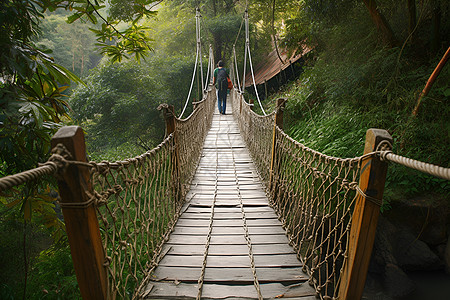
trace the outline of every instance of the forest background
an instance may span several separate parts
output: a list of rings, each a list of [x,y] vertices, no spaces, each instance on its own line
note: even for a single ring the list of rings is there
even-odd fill
[[[80,124],[86,132],[89,156],[93,160],[114,160],[134,156],[157,145],[164,135],[163,121],[156,107],[162,103],[173,104],[179,114],[187,97],[195,59],[195,8],[200,7],[203,44],[203,68],[206,72],[209,45],[213,45],[215,61],[222,59],[230,66],[232,45],[236,44],[239,69],[243,70],[244,36],[240,28],[247,1],[217,0],[191,1],[38,1],[3,1],[0,7],[1,32],[0,75],[0,175],[4,176],[35,167],[49,157],[49,139],[61,125]],[[394,136],[396,153],[449,168],[450,114],[450,68],[445,66],[427,97],[423,98],[417,114],[413,113],[420,92],[450,43],[450,2],[442,0],[399,1],[339,0],[281,0],[271,1],[248,1],[251,47],[255,65],[264,58],[275,40],[278,46],[293,52],[302,44],[313,50],[306,56],[302,74],[262,102],[266,109],[273,108],[277,97],[288,98],[285,129],[293,138],[309,147],[332,156],[353,157],[361,154],[366,130],[371,127],[387,129]],[[55,183],[50,179],[44,184],[32,184],[13,191],[14,195],[0,195],[0,299],[38,298],[80,299],[60,211],[56,203]],[[435,201],[448,201],[450,188],[449,182],[394,166],[389,168],[383,211],[389,210],[393,203],[423,194],[432,195]],[[200,84],[197,77],[191,102],[201,98]]]

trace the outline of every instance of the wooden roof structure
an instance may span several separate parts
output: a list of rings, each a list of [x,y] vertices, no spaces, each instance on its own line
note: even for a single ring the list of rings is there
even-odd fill
[[[254,71],[255,81],[256,85],[259,85],[271,79],[283,70],[284,70],[297,61],[303,56],[312,50],[305,45],[303,45],[297,50],[288,58],[288,51],[285,49],[279,49],[279,53],[281,58],[282,58],[283,62],[279,59],[276,49],[273,49],[262,62],[255,67]],[[247,72],[245,79],[245,87],[250,87],[253,83],[251,72]]]

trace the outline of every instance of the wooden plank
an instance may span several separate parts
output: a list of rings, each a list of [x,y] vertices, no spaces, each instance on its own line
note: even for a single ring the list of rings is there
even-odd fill
[[[172,234],[185,235],[207,235],[209,228],[207,227],[189,227],[177,226]],[[279,226],[267,226],[265,227],[250,227],[248,228],[250,236],[256,235],[265,234],[269,232],[272,234],[278,234],[282,235],[286,233],[283,228]],[[226,227],[213,227],[212,234],[215,235],[240,235],[244,233],[244,229],[240,230],[236,230],[236,228],[230,229]]]
[[[204,245],[206,242],[206,236],[181,235],[172,234],[169,239],[168,243],[172,244],[187,245],[187,246],[192,245]],[[213,236],[212,235],[210,243],[212,244],[233,245],[245,244],[246,246],[246,241],[244,235],[243,235]]]
[[[250,268],[214,268],[206,267],[204,281],[211,283],[218,282],[243,283],[252,284],[254,280],[252,272]],[[282,282],[289,283],[298,283],[306,281],[308,279],[301,270],[301,267],[285,268],[261,268],[256,269],[257,276],[260,283]],[[173,267],[159,266],[153,274],[155,279],[162,280],[170,280],[184,282],[197,282],[200,275],[201,267],[194,268],[186,267]]]
[[[268,213],[274,212],[274,210],[266,205],[265,206],[257,207],[244,207],[244,211],[247,213],[259,213],[270,212]],[[214,211],[218,213],[235,212],[239,212],[242,210],[238,207],[216,207]],[[184,212],[199,212],[201,213],[206,212],[210,212],[212,208],[203,207],[199,207],[191,205],[189,205],[188,209]]]
[[[198,292],[197,284],[193,283],[178,283],[176,284],[172,282],[152,282],[153,287],[150,293],[146,299],[195,299]],[[257,299],[257,293],[253,284],[243,285],[234,285],[231,289],[229,285],[223,284],[203,284],[202,299],[231,299],[235,298],[244,299]]]
[[[283,254],[281,255],[254,255],[255,266],[268,268],[281,267],[302,267],[301,263],[297,258],[295,254]],[[216,268],[225,267],[229,268],[250,267],[250,259],[248,255],[230,256],[219,256],[209,255],[207,259],[207,266]],[[203,255],[191,256],[167,255],[160,261],[159,265],[163,266],[180,267],[201,267],[203,263]]]
[[[194,184],[190,185],[190,190],[186,196],[188,199],[194,194],[209,193],[213,193],[217,190],[218,193],[228,194],[229,193],[233,193],[237,191],[238,191],[237,187],[234,185],[223,185],[216,187],[215,184],[207,185],[201,185],[201,186]],[[262,187],[263,186],[255,181],[255,183],[254,184],[240,185],[239,187],[239,191],[261,191]]]
[[[273,212],[254,213],[252,212],[245,212],[245,215],[246,219],[277,219],[277,215]],[[211,212],[200,213],[188,212],[184,212],[180,217],[180,219],[209,219],[210,217]],[[243,216],[241,212],[233,212],[225,213],[215,212],[214,215],[214,219],[242,219]]]
[[[285,244],[261,244],[257,245],[253,245],[252,247],[254,255],[279,254],[286,254],[295,253],[293,249],[289,245]],[[168,251],[167,254],[180,255],[203,255],[205,249],[205,245],[191,245],[187,247],[183,245],[174,245],[167,242],[163,247],[163,251]],[[209,249],[209,255],[248,255],[248,245],[228,245],[226,248],[222,245],[211,245]]]
[[[271,226],[277,225],[281,226],[280,220],[274,219],[264,219],[260,220],[249,219],[247,222],[247,226],[251,227],[254,226],[258,227]],[[177,225],[183,226],[200,227],[204,227],[209,226],[209,220],[202,220],[182,219],[178,219]],[[214,220],[214,226],[231,227],[242,226],[242,222],[236,222],[232,220]]]
[[[185,245],[204,245],[206,242],[206,235],[187,235],[171,234],[168,243],[172,244]],[[230,245],[247,244],[246,240],[244,236],[244,230],[239,230],[239,227],[238,230],[243,234],[239,235],[212,235],[211,237],[210,244],[214,245],[217,244],[226,245]],[[277,235],[266,234],[262,235],[251,235],[250,238],[253,245],[260,244],[277,244],[288,243],[288,238],[284,235]],[[234,231],[236,229],[230,228],[229,231]]]
[[[308,300],[316,299],[314,290],[306,283],[288,285],[284,285],[279,283],[260,284],[261,291],[263,296],[268,299],[281,298]],[[151,282],[152,288],[147,299],[186,299],[186,297],[195,299],[198,291],[195,283],[154,282],[153,282]],[[253,284],[247,285],[234,285],[231,287],[225,284],[204,284],[202,294],[202,299],[228,299],[232,298],[247,299],[253,299],[257,298],[256,290]]]
[[[243,202],[242,200],[244,206],[256,206],[258,207],[262,205],[268,205],[267,200],[265,201],[257,199],[243,199]],[[234,200],[219,200],[215,202],[216,207],[217,206],[232,206],[236,207],[240,206],[240,201],[237,199]],[[213,200],[192,200],[192,204],[200,206],[211,206],[213,202]]]
[[[263,200],[267,202],[268,202],[265,193],[262,192],[256,193],[252,191],[248,192],[246,191],[242,191],[241,193],[241,197],[246,200]],[[193,195],[192,199],[197,200],[205,200],[214,199],[214,194],[212,193],[210,194],[197,194]],[[235,194],[217,194],[216,197],[217,200],[224,200],[238,198],[239,196],[237,193]]]

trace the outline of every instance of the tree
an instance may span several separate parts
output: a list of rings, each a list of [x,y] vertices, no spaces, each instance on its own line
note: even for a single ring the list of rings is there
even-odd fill
[[[81,77],[87,75],[89,69],[94,68],[102,57],[95,46],[96,40],[95,34],[89,30],[89,24],[81,22],[81,19],[69,25],[66,21],[71,12],[63,11],[56,11],[52,13],[45,12],[45,18],[41,23],[41,32],[36,42],[37,47],[44,49],[51,49],[55,61],[69,69],[74,73]]]
[[[122,31],[117,28],[123,17],[104,17],[100,11],[107,1],[75,0],[71,1],[53,0],[7,0],[0,3],[0,175],[4,176],[36,167],[38,163],[46,161],[50,153],[50,138],[61,125],[63,119],[69,119],[69,106],[65,98],[64,92],[72,81],[82,83],[78,77],[54,61],[48,51],[40,50],[34,42],[40,30],[40,23],[46,11],[53,11],[60,8],[74,12],[68,19],[70,24],[81,18],[96,25],[99,18],[103,22],[100,29],[95,32],[103,52],[113,60],[119,61],[125,57],[134,56],[139,59],[151,50],[148,44],[149,39],[142,26],[138,25],[138,21],[146,16],[151,16],[156,13],[146,7],[151,1],[135,1],[140,5],[134,5],[130,24],[124,24]],[[30,223],[34,222],[37,227],[47,227],[57,242],[63,235],[61,231],[65,228],[55,211],[56,194],[54,182],[50,179],[44,181],[27,183],[16,189],[10,189],[0,195],[1,222],[11,219],[18,220],[23,224],[23,249],[27,248],[27,234]],[[24,270],[23,298],[25,298],[28,269],[30,260],[23,256]]]
[[[153,147],[162,140],[164,130],[164,126],[157,108],[164,98],[164,90],[156,72],[149,72],[146,64],[137,65],[132,61],[125,62],[112,64],[108,62],[97,67],[86,79],[87,86],[80,85],[74,92],[70,100],[74,113],[74,117],[79,123],[84,122],[84,127],[87,131],[87,141],[91,151],[100,152],[116,147],[128,142],[145,141],[145,145]]]
[[[398,42],[391,28],[383,14],[379,10],[379,9],[375,0],[363,0],[364,3],[369,11],[372,20],[376,26],[378,31],[379,31],[384,42],[387,46],[393,47],[398,44]]]
[[[186,1],[177,0],[170,2],[172,6],[179,10],[182,10],[186,13],[193,15],[196,8],[200,9],[202,15],[202,19],[206,21],[201,25],[206,25],[206,29],[210,34],[210,38],[206,36],[213,48],[215,61],[222,60],[226,61],[231,53],[232,46],[235,41],[237,34],[239,30],[243,14],[245,8],[241,6],[239,1],[229,0],[215,0],[193,1]],[[241,32],[241,43],[245,37],[244,31]]]

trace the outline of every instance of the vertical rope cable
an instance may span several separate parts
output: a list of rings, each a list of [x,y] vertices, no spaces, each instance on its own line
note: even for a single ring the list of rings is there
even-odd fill
[[[257,100],[262,111],[264,116],[268,116],[267,115],[261,103],[257,88],[256,86],[255,79],[252,62],[251,57],[250,47],[249,40],[249,32],[248,15],[248,11],[246,8],[245,15],[245,21],[246,41],[246,51],[245,64],[246,64],[247,53],[248,53],[249,61],[250,68],[253,82],[253,84],[256,96],[257,96]],[[245,89],[245,65],[244,66],[244,75],[243,73],[244,79],[243,87],[242,91],[246,90]]]
[[[197,8],[196,15],[196,24],[198,34],[197,35],[197,46],[199,50],[200,62],[200,70],[202,87],[202,91],[204,91],[205,87],[204,85],[203,70],[202,58],[201,39],[201,32],[200,19],[201,17],[200,10],[201,9]]]
[[[243,74],[242,87],[241,91],[245,91],[245,79],[247,60],[247,53],[249,42],[248,23],[248,11],[246,8],[244,16],[245,24],[245,35],[246,33],[245,42],[245,46],[244,63]]]
[[[200,39],[200,32],[199,30],[200,24],[199,20],[200,16],[200,12],[198,8],[196,11],[196,36],[197,42],[196,57],[193,74],[189,91],[185,104],[181,113],[179,117],[177,118],[181,119],[186,109],[192,92],[193,86],[195,79],[196,71],[198,67],[199,57],[201,54],[201,49],[199,41]],[[202,75],[202,88],[203,86],[203,73]],[[201,56],[200,59],[201,61]]]

